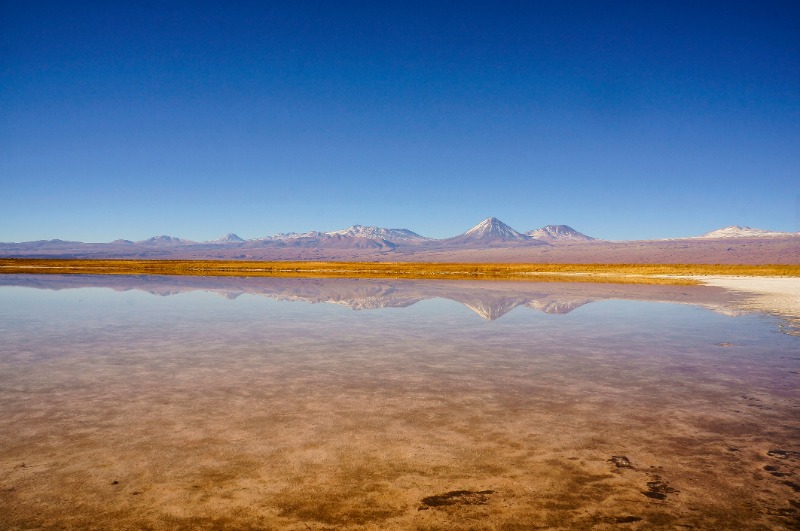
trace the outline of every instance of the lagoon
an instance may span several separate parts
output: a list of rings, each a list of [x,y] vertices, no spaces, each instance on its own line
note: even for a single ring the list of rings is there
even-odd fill
[[[55,275],[1,275],[0,292],[0,527],[135,528],[400,528],[457,529],[614,527],[795,528],[800,524],[800,342],[795,320],[748,310],[740,295],[715,287],[514,282]]]

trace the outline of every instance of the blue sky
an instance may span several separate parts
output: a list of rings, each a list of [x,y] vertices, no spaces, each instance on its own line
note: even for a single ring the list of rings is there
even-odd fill
[[[333,230],[356,224],[402,227],[436,238],[454,235],[493,215],[522,231],[562,222],[599,238],[628,239],[693,235],[731,224],[800,232],[800,5],[795,2],[347,2],[0,2],[0,242],[58,238],[87,241],[136,240],[163,233],[198,240],[212,239],[229,231],[252,238],[284,231]]]

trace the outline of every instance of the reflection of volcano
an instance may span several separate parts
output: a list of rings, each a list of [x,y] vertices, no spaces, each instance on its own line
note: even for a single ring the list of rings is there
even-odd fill
[[[514,297],[510,296],[500,297],[494,297],[490,294],[469,299],[450,297],[466,306],[482,317],[488,320],[495,320],[519,306],[523,306],[550,314],[568,314],[579,307],[597,300],[596,298],[571,298],[565,295],[539,293],[526,296]]]
[[[546,298],[529,301],[525,306],[550,314],[567,314],[579,307],[593,302],[598,299],[592,298],[575,298],[571,299],[567,298],[560,299]]]
[[[485,319],[490,320],[495,320],[504,315],[518,306],[526,304],[527,300],[523,298],[486,296],[482,297],[477,296],[469,298],[453,298]]]
[[[257,277],[124,276],[114,275],[0,275],[0,286],[21,286],[55,290],[85,287],[104,287],[120,291],[135,289],[162,296],[167,296],[198,290],[216,293],[231,301],[244,294],[265,296],[278,300],[336,304],[359,310],[408,307],[422,300],[441,298],[459,302],[487,320],[496,320],[520,305],[549,314],[566,314],[591,302],[610,299],[646,300],[697,304],[707,306],[727,307],[728,298],[725,291],[717,288],[653,285],[634,285],[544,282],[407,280],[380,279]]]

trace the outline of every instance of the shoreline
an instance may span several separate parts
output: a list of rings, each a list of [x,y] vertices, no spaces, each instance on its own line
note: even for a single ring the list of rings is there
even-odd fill
[[[703,276],[695,278],[704,285],[718,287],[740,294],[742,298],[737,301],[737,306],[746,311],[764,312],[794,319],[800,326],[800,278],[778,277],[721,276],[720,276]]]
[[[703,279],[733,278],[737,277],[760,278],[771,277],[800,279],[800,265],[731,265],[709,264],[544,264],[416,262],[337,262],[281,261],[173,260],[44,259],[0,258],[0,274],[67,274],[215,276],[333,278],[390,278],[476,280],[507,280],[537,282],[553,281],[692,285],[701,283]]]
[[[746,312],[754,311],[774,314],[800,321],[800,265],[642,264],[508,264],[400,262],[395,263],[355,262],[283,262],[152,260],[52,259],[0,259],[0,274],[91,275],[150,275],[206,277],[379,279],[504,281],[521,282],[557,282],[687,286],[691,285],[715,287],[738,294],[737,307]]]
[[[795,330],[800,330],[800,265],[644,264],[545,264],[417,262],[347,262],[182,260],[34,259],[0,259],[0,274],[45,275],[156,276],[225,278],[350,279],[449,281],[479,281],[532,283],[553,282],[631,285],[700,286],[719,288],[732,294],[737,311],[765,313],[780,316]]]

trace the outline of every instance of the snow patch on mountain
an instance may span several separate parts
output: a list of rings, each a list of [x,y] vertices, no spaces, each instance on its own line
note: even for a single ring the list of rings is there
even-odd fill
[[[513,240],[524,241],[530,238],[512,228],[506,224],[494,217],[489,217],[464,233],[462,236],[472,239],[479,239],[513,241]]]
[[[332,236],[360,237],[393,241],[424,241],[429,239],[407,229],[390,229],[373,226],[354,225],[348,228],[336,231],[327,232],[326,234]]]
[[[277,233],[273,235],[256,239],[259,241],[284,241],[302,239],[317,239],[325,235],[325,233],[317,231],[309,231],[307,232],[299,233],[295,232],[285,233]]]
[[[765,237],[770,238],[777,237],[800,236],[800,233],[773,231],[763,229],[753,228],[745,226],[728,226],[723,228],[708,232],[695,238],[715,239],[718,238],[758,238]]]
[[[229,233],[214,240],[207,242],[208,243],[216,244],[235,243],[241,243],[246,241],[234,233]]]
[[[538,229],[529,231],[525,233],[528,236],[537,239],[552,241],[592,241],[596,239],[579,232],[567,225],[548,225]]]
[[[136,242],[137,244],[146,245],[161,245],[163,244],[178,245],[192,244],[196,242],[189,240],[187,240],[176,237],[165,235],[160,235]]]

